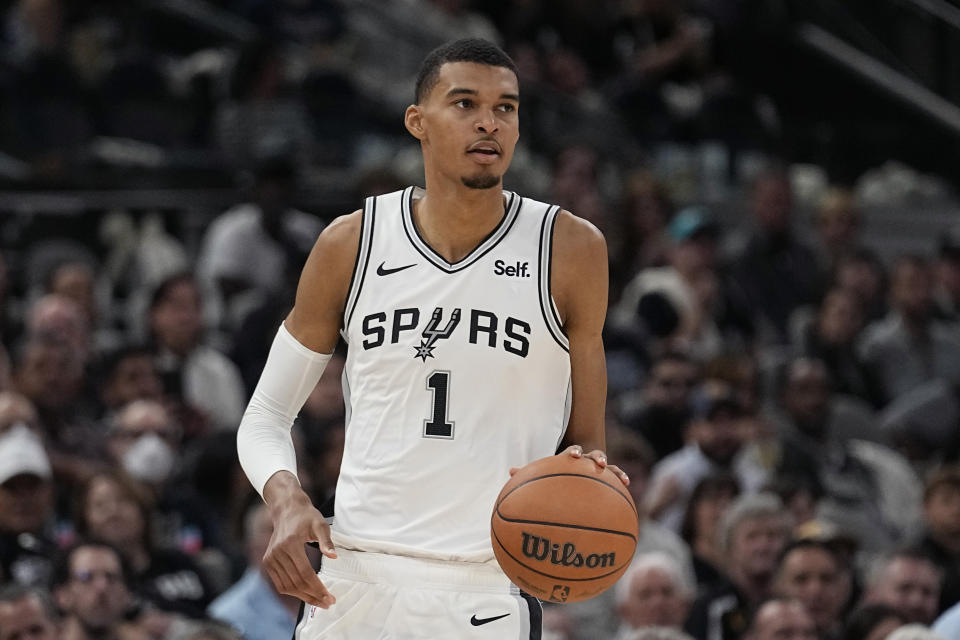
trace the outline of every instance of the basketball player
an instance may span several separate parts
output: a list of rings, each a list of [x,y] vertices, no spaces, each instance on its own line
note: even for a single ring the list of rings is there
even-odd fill
[[[501,183],[518,139],[519,88],[515,64],[503,51],[483,40],[460,40],[440,47],[426,57],[417,80],[416,102],[405,111],[405,126],[422,146],[426,185],[368,199],[363,209],[337,219],[322,232],[303,270],[294,307],[280,328],[238,433],[239,456],[247,475],[267,503],[275,528],[263,565],[280,592],[301,598],[307,605],[294,636],[301,640],[399,638],[540,638],[540,603],[513,586],[494,560],[489,532],[493,502],[512,469],[559,451],[592,458],[599,468],[607,466],[604,450],[605,363],[601,334],[607,303],[607,258],[604,238],[591,224],[557,208],[504,190]],[[346,404],[346,439],[331,530],[299,485],[289,427],[319,378],[340,336],[349,344],[343,379]],[[316,540],[324,556],[319,576],[312,571],[302,545]],[[610,465],[626,484],[626,474]]]

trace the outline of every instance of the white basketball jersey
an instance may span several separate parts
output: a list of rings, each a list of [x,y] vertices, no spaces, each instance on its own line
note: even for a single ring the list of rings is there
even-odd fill
[[[505,192],[505,214],[498,227],[465,258],[450,264],[426,244],[413,223],[412,204],[424,191],[411,188],[367,199],[363,213],[361,244],[345,310],[343,335],[349,346],[343,378],[347,416],[345,452],[337,486],[333,527],[335,543],[348,548],[427,557],[480,562],[493,559],[489,530],[493,504],[511,469],[556,452],[567,425],[571,395],[568,345],[549,292],[551,240],[558,208]]]

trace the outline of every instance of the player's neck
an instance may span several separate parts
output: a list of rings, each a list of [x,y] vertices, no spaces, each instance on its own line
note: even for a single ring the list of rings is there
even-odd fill
[[[505,209],[505,199],[500,185],[489,189],[470,189],[462,185],[428,184],[426,193],[422,198],[415,200],[413,208],[413,219],[422,237],[434,250],[450,262],[457,262],[466,256],[488,236],[502,220]]]

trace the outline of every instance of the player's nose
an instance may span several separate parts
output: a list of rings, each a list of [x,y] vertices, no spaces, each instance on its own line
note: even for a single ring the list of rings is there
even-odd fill
[[[498,129],[497,120],[493,112],[494,111],[483,111],[478,117],[475,123],[475,130],[480,133],[490,134],[496,132]]]

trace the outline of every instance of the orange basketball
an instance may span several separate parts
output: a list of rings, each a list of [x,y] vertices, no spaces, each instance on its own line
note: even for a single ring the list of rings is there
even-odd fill
[[[495,555],[502,569],[519,588],[536,597],[555,602],[574,602],[594,597],[614,584],[631,562],[637,542],[638,516],[635,504],[621,480],[609,469],[600,470],[592,459],[561,454],[537,460],[520,469],[504,486],[497,499],[491,520],[491,536]]]

